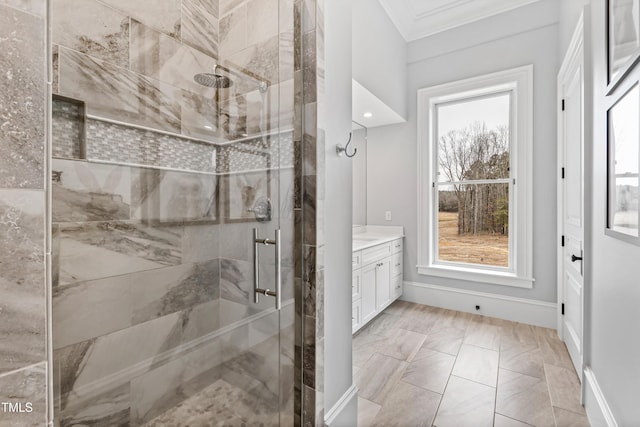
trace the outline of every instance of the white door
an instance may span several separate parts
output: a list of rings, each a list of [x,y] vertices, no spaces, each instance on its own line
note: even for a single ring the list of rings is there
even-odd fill
[[[559,192],[559,228],[561,235],[561,247],[559,263],[559,301],[562,312],[560,319],[559,334],[566,344],[579,378],[582,378],[583,336],[583,267],[584,211],[584,178],[583,174],[584,144],[584,80],[582,32],[578,31],[574,37],[574,42],[565,59],[558,79],[559,93],[562,100],[559,125],[559,160],[561,164],[561,178]]]

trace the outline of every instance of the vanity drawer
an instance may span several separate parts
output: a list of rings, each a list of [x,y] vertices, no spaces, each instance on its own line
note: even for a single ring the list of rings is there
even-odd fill
[[[356,269],[361,267],[362,265],[362,251],[352,252],[352,269]]]
[[[404,276],[400,275],[392,279],[391,284],[391,290],[390,288],[392,300],[394,300],[400,296],[403,292],[403,277]]]
[[[392,278],[402,274],[402,258],[403,254],[404,253],[400,252],[393,255],[392,254],[391,263],[391,276]]]
[[[362,251],[362,264],[365,265],[374,262],[391,255],[391,251],[392,247],[391,243],[387,243],[378,245]]]
[[[403,239],[398,239],[392,242],[391,241],[392,247],[392,253],[397,253],[402,251],[403,245]]]

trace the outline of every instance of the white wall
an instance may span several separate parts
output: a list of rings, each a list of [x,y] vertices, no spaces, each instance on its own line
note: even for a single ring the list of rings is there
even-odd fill
[[[407,44],[380,4],[377,0],[354,0],[353,17],[353,78],[375,95],[403,118],[407,117],[407,97],[406,93],[407,75]]]
[[[350,153],[353,148],[357,149],[357,153],[351,160],[353,168],[353,178],[352,182],[353,188],[353,216],[352,223],[355,225],[367,225],[366,213],[367,207],[367,146],[365,138],[365,130],[361,129],[353,130],[352,142],[349,147]]]
[[[320,99],[319,112],[325,127],[326,195],[324,205],[325,243],[324,251],[325,261],[325,305],[324,309],[325,329],[324,401],[325,415],[352,386],[351,281],[352,181],[352,164],[349,158],[337,156],[335,148],[339,141],[344,145],[351,129],[351,0],[325,1],[325,86],[324,97]],[[351,403],[338,418],[343,425],[355,425],[356,405]]]
[[[592,371],[619,426],[640,426],[640,336],[637,332],[637,327],[640,323],[640,247],[625,243],[605,235],[606,177],[606,134],[605,90],[606,86],[605,27],[605,2],[598,0],[591,3],[592,40],[594,109],[592,121],[593,125],[592,176],[593,183],[591,236],[593,245],[584,263],[591,274],[590,303],[587,309],[591,313],[588,358],[585,363]],[[587,411],[591,417],[598,408],[588,401]]]
[[[563,59],[567,50],[582,11],[583,7],[590,4],[590,0],[563,0],[559,2],[560,13],[559,32],[560,35],[559,50],[558,50],[560,61]]]
[[[409,110],[407,123],[369,130],[368,145],[368,223],[376,225],[401,225],[405,227],[405,280],[549,302],[556,301],[556,121],[555,99],[557,74],[559,67],[557,48],[558,40],[558,0],[544,0],[534,4],[414,42],[409,44],[408,85]],[[417,275],[417,162],[417,89],[520,66],[534,64],[534,193],[533,197],[534,211],[534,277],[536,281],[532,290],[441,279]],[[385,210],[392,210],[393,222],[384,221]]]

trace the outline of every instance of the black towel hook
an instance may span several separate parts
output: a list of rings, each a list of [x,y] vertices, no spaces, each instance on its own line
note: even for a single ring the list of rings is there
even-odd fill
[[[339,143],[336,147],[336,151],[338,155],[342,155],[343,152],[348,158],[351,158],[355,156],[357,152],[357,148],[354,148],[353,153],[351,154],[350,155],[347,151],[348,147],[352,140],[352,132],[349,133],[349,138],[345,146],[340,145]]]

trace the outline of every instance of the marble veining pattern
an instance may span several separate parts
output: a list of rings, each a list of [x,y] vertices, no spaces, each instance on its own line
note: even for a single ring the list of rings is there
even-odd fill
[[[4,375],[0,374],[0,402],[6,402],[14,404],[19,403],[23,409],[27,402],[31,403],[33,409],[29,412],[13,413],[4,410],[0,417],[0,424],[9,427],[38,427],[46,425],[46,415],[47,411],[46,404],[47,386],[46,361],[24,369]]]
[[[180,133],[180,99],[181,93],[179,89],[166,83],[154,80],[93,57],[61,47],[59,49],[59,94],[86,101],[88,113],[129,123]]]
[[[101,0],[102,2],[119,10],[126,15],[138,20],[153,28],[155,28],[173,37],[178,38],[180,37],[181,0],[147,0],[141,2],[126,0]]]
[[[36,16],[40,17],[44,17],[45,7],[45,3],[41,0],[0,0],[0,5],[5,5],[13,7],[24,12],[30,13]]]
[[[243,425],[276,425],[278,420],[277,414],[272,413],[261,406],[259,400],[243,389],[232,385],[221,379],[212,384],[201,392],[186,400],[180,405],[175,407],[143,425],[147,427],[171,426],[182,427],[212,425],[228,426]],[[256,408],[260,408],[260,412],[256,412]]]
[[[211,72],[217,61],[212,57],[181,43],[175,39],[152,29],[132,19],[131,28],[131,71],[144,75],[171,85],[210,97],[214,97],[216,90],[198,84],[192,78],[195,74],[203,72]]]
[[[139,224],[115,222],[96,222],[94,223],[68,223],[60,224],[56,242],[59,247],[59,281],[54,286],[126,274],[181,264],[181,228],[172,227],[166,228],[147,226]]]
[[[182,5],[182,41],[186,44],[207,54],[214,58],[218,57],[218,18],[217,1],[193,0],[183,0]]]
[[[129,17],[95,0],[54,0],[53,4],[52,17],[52,30],[53,42],[74,50],[112,63],[125,68],[129,66],[129,41],[130,21]],[[87,17],[95,17],[88,20]]]
[[[150,169],[139,169],[132,179],[132,218],[148,221],[175,222],[212,222],[218,218],[218,185],[216,176],[201,174],[196,174]]]
[[[0,57],[0,67],[3,71],[0,81],[0,188],[17,188],[44,189],[45,108],[42,100],[45,96],[44,59],[44,26],[43,19],[34,16],[0,4],[0,49],[3,53]],[[27,6],[26,2],[10,1],[10,5]]]
[[[132,315],[132,324],[137,324],[175,312],[194,308],[199,304],[218,299],[220,295],[220,291],[218,279],[219,275],[219,260],[213,260],[206,262],[188,265],[183,265],[135,274],[132,278],[131,298],[133,302]],[[215,313],[211,313],[211,318],[216,318]]]
[[[53,215],[53,222],[75,222],[125,220],[130,219],[131,192],[131,175],[130,168],[119,166],[98,164],[79,161],[54,159],[52,163]]]
[[[0,190],[0,236],[2,236],[4,250],[0,254],[0,323],[0,374],[9,371],[40,362],[46,358],[45,351],[46,334],[45,325],[46,306],[45,301],[44,228],[45,194],[41,191]]]

